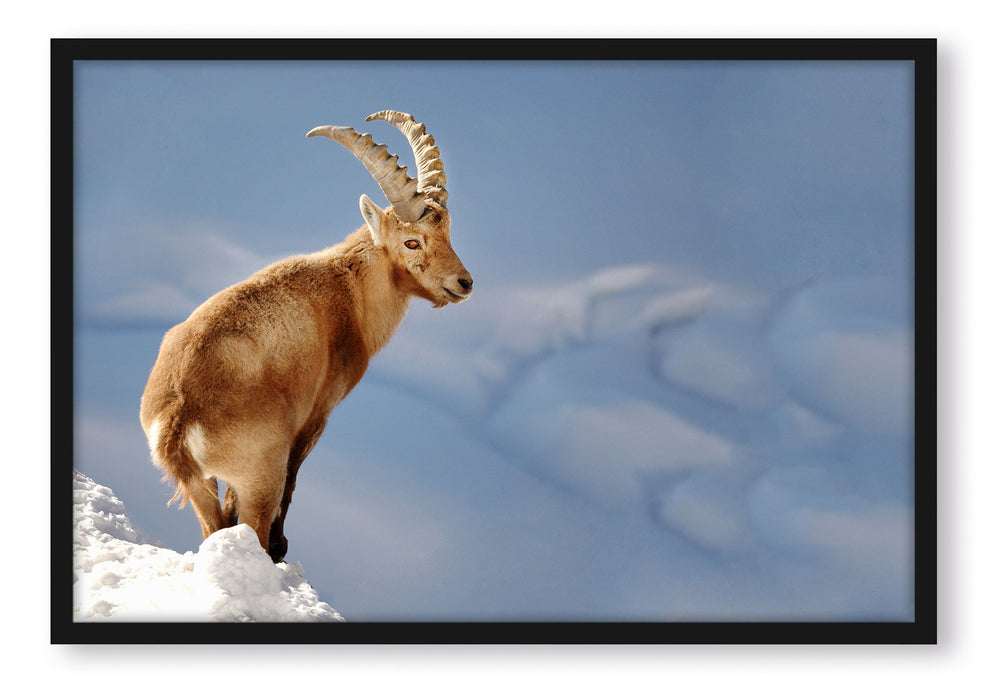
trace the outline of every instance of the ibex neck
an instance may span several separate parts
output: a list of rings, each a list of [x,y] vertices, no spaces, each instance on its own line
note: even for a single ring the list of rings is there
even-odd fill
[[[384,251],[374,245],[367,229],[363,227],[334,248],[341,253],[341,263],[347,271],[352,287],[360,327],[370,354],[375,354],[388,342],[402,321],[409,307],[411,296],[396,287],[392,278],[391,265]]]

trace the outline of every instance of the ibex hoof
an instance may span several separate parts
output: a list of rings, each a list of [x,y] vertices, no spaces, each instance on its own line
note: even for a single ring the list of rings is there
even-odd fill
[[[268,549],[268,553],[274,564],[283,561],[288,549],[287,539],[283,536],[277,541],[270,541]]]

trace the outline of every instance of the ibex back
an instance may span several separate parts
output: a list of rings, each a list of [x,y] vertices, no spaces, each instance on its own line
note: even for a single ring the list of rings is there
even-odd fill
[[[208,299],[183,322],[166,333],[142,398],[140,415],[154,462],[177,489],[172,500],[191,501],[205,537],[239,521],[249,523],[274,562],[282,560],[288,548],[283,526],[299,467],[324,430],[329,413],[362,378],[371,357],[386,344],[402,320],[414,295],[440,306],[465,300],[472,292],[473,280],[450,245],[445,171],[432,137],[408,114],[384,110],[366,118],[386,120],[404,133],[414,152],[417,178],[410,178],[384,146],[348,127],[324,126],[311,130],[306,136],[322,135],[341,143],[362,162],[380,186],[392,206],[382,210],[363,194],[358,202],[365,224],[341,243],[317,253],[284,259]],[[222,506],[218,494],[218,478],[227,484]]]

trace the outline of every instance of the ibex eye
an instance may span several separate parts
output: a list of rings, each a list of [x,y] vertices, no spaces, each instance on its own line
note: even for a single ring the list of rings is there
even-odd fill
[[[405,246],[410,249],[418,249],[420,246],[419,242],[415,240],[405,240]]]

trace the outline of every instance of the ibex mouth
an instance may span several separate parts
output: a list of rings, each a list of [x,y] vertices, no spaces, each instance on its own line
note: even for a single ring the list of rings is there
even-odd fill
[[[444,287],[443,290],[450,298],[453,303],[458,303],[466,299],[469,296],[466,294],[459,294],[453,291],[448,288]]]

